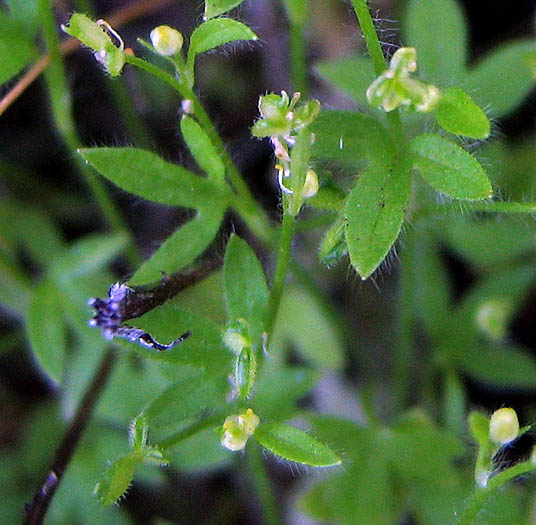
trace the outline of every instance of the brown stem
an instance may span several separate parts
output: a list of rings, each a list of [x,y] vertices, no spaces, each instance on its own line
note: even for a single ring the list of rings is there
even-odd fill
[[[42,484],[36,493],[32,501],[25,506],[25,514],[24,525],[38,525],[44,523],[44,517],[66,469],[83,434],[98,399],[113,369],[116,359],[115,349],[110,348],[104,355],[90,385],[86,391],[75,416],[56,452],[54,459]]]
[[[45,53],[39,60],[32,65],[13,87],[0,101],[0,117],[16,100],[39,76],[49,66],[51,59],[50,53]],[[108,22],[112,26],[119,27],[133,20],[155,11],[172,3],[174,0],[154,0],[150,2],[142,0],[126,6],[114,12],[106,17]],[[76,39],[72,38],[68,38],[61,43],[60,50],[63,55],[68,55],[78,48],[81,43]]]

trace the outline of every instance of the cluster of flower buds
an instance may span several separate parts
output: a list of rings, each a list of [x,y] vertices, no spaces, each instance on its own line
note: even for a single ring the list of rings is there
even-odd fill
[[[411,73],[415,72],[417,68],[415,48],[404,47],[397,50],[391,59],[389,68],[380,75],[368,88],[366,94],[368,102],[375,107],[382,107],[386,113],[400,107],[419,112],[429,112],[435,109],[441,97],[441,93],[437,87],[423,82],[411,77]]]
[[[238,451],[244,449],[250,436],[253,435],[260,421],[258,416],[257,416],[250,407],[244,412],[226,417],[224,422],[220,439],[222,446],[232,451]]]
[[[278,182],[282,192],[290,195],[294,192],[284,183],[291,175],[290,160],[290,149],[295,143],[296,134],[301,130],[310,125],[320,112],[320,103],[313,99],[297,105],[301,95],[298,91],[290,99],[286,92],[282,90],[281,95],[271,94],[259,97],[259,110],[261,117],[252,128],[252,134],[257,137],[270,137],[278,163],[275,165],[278,172]],[[318,176],[314,170],[308,168],[301,197],[306,198],[314,196],[318,190]]]

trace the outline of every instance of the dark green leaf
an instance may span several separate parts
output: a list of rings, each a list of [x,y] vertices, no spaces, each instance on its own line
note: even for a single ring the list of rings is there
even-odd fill
[[[473,101],[466,92],[458,88],[449,88],[443,95],[436,110],[436,117],[440,126],[451,133],[477,139],[483,139],[488,137],[490,132],[490,123],[484,111],[477,105]]]
[[[37,30],[38,22],[38,0],[26,0],[22,1],[18,0],[6,0],[6,4],[8,5],[12,18],[18,22],[24,29],[28,38],[30,39],[34,37]]]
[[[199,166],[207,173],[208,177],[217,182],[223,183],[225,174],[225,167],[208,136],[198,123],[192,118],[185,115],[181,121],[181,132],[189,150]]]
[[[361,113],[346,111],[323,111],[311,125],[311,129],[315,135],[315,142],[313,146],[313,158],[351,166],[362,165],[366,159],[371,163],[388,163],[392,155],[393,147],[388,131],[373,117]]]
[[[266,423],[258,426],[255,432],[254,436],[261,445],[276,455],[285,459],[299,463],[303,463],[311,466],[322,467],[337,465],[341,463],[340,459],[331,449],[300,429],[278,423]]]
[[[241,4],[245,0],[205,0],[205,10],[204,15],[205,21],[209,19],[222,14]]]
[[[257,40],[257,36],[250,28],[238,21],[228,18],[215,18],[207,21],[198,26],[191,35],[187,61],[190,68],[192,69],[196,55],[210,50],[230,42],[244,40]]]
[[[369,57],[353,56],[315,63],[315,67],[323,78],[348,95],[358,104],[362,107],[369,107],[366,95],[366,90],[372,83],[376,77],[372,63]]]
[[[465,67],[467,51],[467,32],[465,18],[457,1],[453,0],[412,0],[409,4],[406,12],[404,28],[404,43],[417,49],[417,61],[419,69],[428,81],[437,82],[444,86],[452,85],[456,78],[460,77]]]
[[[470,154],[459,146],[435,134],[422,134],[411,140],[410,147],[413,154],[413,160],[414,166],[428,183],[437,190],[453,198],[466,199],[488,199],[492,194],[491,184],[481,164]]]
[[[526,58],[526,53],[534,48],[534,42],[530,40],[523,40],[501,46],[477,62],[475,66],[468,71],[461,86],[477,100],[481,106],[490,108],[491,115],[496,118],[507,114],[514,110],[530,92],[535,82]]]
[[[164,429],[178,424],[191,417],[197,416],[204,412],[224,403],[226,394],[229,389],[229,384],[224,371],[209,374],[197,372],[191,377],[182,380],[167,388],[164,392],[151,402],[144,412],[151,429]]]
[[[142,264],[129,282],[133,285],[140,284],[145,284],[158,281],[162,276],[162,272],[170,274],[180,271],[193,262],[198,256],[202,254],[214,239],[219,230],[226,209],[216,206],[200,208],[195,218],[184,225],[171,235],[157,251],[152,255],[150,259]]]
[[[224,271],[225,296],[228,313],[231,320],[242,318],[248,322],[254,343],[259,339],[264,329],[264,324],[269,293],[263,268],[252,250],[245,241],[233,234],[229,240],[225,256]]]
[[[198,176],[179,166],[168,162],[151,152],[134,148],[94,148],[78,150],[84,159],[103,175],[124,190],[138,195],[146,199],[168,205],[195,208],[205,207],[218,203],[221,207],[225,202],[225,192],[208,179]]]
[[[26,34],[24,26],[14,19],[10,17],[4,12],[0,10],[0,26],[2,29],[0,33],[0,85],[6,82],[14,76],[31,61],[36,52],[33,44]]]
[[[411,184],[410,171],[402,163],[391,168],[372,166],[362,173],[359,179],[349,195],[346,206],[347,223],[346,228],[346,240],[352,265],[363,279],[368,278],[381,263],[384,259],[397,238],[401,228],[410,194]]]
[[[33,352],[42,368],[56,383],[60,383],[63,375],[67,351],[66,340],[66,329],[63,317],[61,298],[52,283],[45,281],[35,288],[29,307],[26,322],[27,333]]]

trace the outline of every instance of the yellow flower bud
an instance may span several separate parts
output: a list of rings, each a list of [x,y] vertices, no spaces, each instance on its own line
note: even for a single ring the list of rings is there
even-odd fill
[[[490,419],[489,428],[489,436],[492,441],[499,444],[505,444],[511,441],[517,437],[519,432],[519,424],[516,412],[511,408],[501,408],[493,413]]]
[[[176,54],[181,50],[183,43],[183,37],[180,32],[168,26],[163,25],[157,27],[151,31],[150,36],[152,44],[158,53],[162,55],[169,56]]]
[[[303,197],[308,198],[314,196],[318,191],[319,187],[318,176],[314,170],[308,169],[306,174],[306,178],[303,189]]]
[[[260,421],[257,415],[250,408],[247,411],[237,415],[231,415],[226,418],[222,427],[222,434],[220,440],[222,446],[232,451],[242,450],[246,445],[248,439],[254,432]]]

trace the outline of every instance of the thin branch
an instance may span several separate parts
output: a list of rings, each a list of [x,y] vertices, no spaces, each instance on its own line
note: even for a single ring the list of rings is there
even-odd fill
[[[148,2],[143,0],[128,5],[114,12],[105,18],[111,26],[118,27],[173,3],[173,0],[155,0]],[[0,117],[17,99],[39,76],[49,65],[51,61],[51,53],[45,53],[39,60],[32,65],[13,87],[0,101]],[[66,56],[72,53],[79,47],[80,43],[77,39],[72,38],[68,38],[61,43],[60,48],[62,55]]]
[[[54,459],[42,484],[31,502],[25,506],[25,515],[24,525],[41,525],[44,521],[45,515],[65,471],[86,428],[96,403],[113,369],[116,359],[115,349],[110,348],[104,355],[91,383],[86,391],[75,416],[56,452]]]

